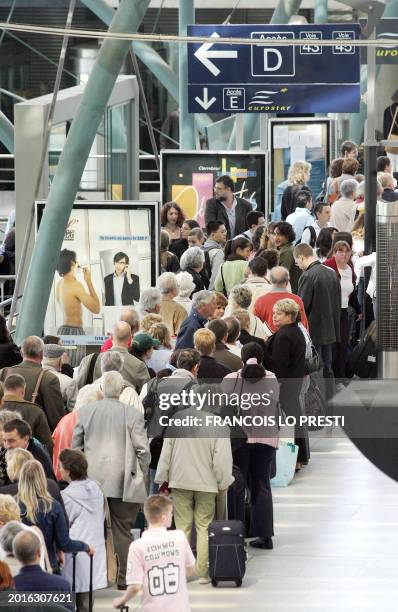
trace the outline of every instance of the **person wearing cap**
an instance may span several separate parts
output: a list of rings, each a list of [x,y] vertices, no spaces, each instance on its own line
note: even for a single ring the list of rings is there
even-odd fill
[[[62,357],[65,353],[65,349],[62,345],[56,344],[45,344],[44,346],[42,366],[44,370],[50,370],[56,375],[59,381],[62,396],[66,410],[69,412],[73,411],[75,405],[78,391],[77,382],[65,374],[61,372],[62,364]]]
[[[160,341],[154,338],[150,334],[142,332],[135,335],[130,347],[129,352],[137,358],[144,362],[147,365],[150,377],[153,378],[157,375],[152,368],[148,367],[147,363],[150,359],[152,355],[154,347],[160,346]]]

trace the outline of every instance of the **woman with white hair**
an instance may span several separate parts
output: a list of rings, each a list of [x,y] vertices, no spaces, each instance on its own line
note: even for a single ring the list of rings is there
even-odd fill
[[[160,313],[163,318],[163,321],[169,329],[172,336],[176,336],[178,333],[182,323],[187,318],[187,313],[183,306],[174,301],[178,294],[178,287],[175,274],[171,272],[166,272],[161,274],[157,281],[157,285],[160,291],[161,295]]]
[[[184,307],[188,315],[190,314],[192,307],[192,302],[190,297],[194,290],[195,286],[192,276],[189,272],[183,271],[185,272],[180,272],[176,275],[176,279],[178,287],[178,295],[174,300]]]
[[[52,435],[54,444],[53,455],[53,468],[57,478],[59,481],[61,478],[61,473],[59,469],[59,455],[62,450],[71,446],[74,428],[77,420],[80,407],[97,401],[103,398],[103,395],[100,388],[93,384],[91,385],[87,385],[79,390],[73,412],[67,414],[60,420]]]
[[[204,277],[201,273],[203,271],[205,260],[204,254],[201,248],[196,246],[194,247],[188,248],[182,256],[180,262],[180,269],[189,273],[192,277],[195,287],[191,295],[207,288]]]
[[[235,309],[241,309],[248,310],[252,302],[252,292],[250,288],[244,284],[240,285],[236,285],[230,290],[228,305],[225,312],[225,316],[234,315]],[[270,334],[266,332],[262,322],[259,318],[249,311],[250,323],[250,327],[249,332],[251,336],[266,340]]]

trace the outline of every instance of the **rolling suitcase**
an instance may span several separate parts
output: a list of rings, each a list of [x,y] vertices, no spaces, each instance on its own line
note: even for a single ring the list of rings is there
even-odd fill
[[[216,587],[220,581],[231,581],[235,582],[236,586],[241,587],[246,568],[246,553],[244,543],[245,531],[244,524],[240,521],[231,520],[229,521],[214,521],[208,526],[209,544],[209,576],[212,582],[212,585]]]
[[[93,557],[94,556],[90,555],[90,567],[89,590],[89,612],[93,612]],[[72,553],[73,566],[72,585],[72,593],[75,593],[76,577],[76,557],[78,553]]]

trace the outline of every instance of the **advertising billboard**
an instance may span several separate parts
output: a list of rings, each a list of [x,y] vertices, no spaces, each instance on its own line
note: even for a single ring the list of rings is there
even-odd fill
[[[180,205],[188,219],[196,219],[200,226],[204,227],[204,218],[206,201],[214,196],[213,189],[216,178],[222,175],[229,175],[233,179],[235,186],[234,192],[237,197],[245,198],[252,203],[253,209],[265,211],[265,191],[266,177],[265,154],[255,152],[201,151],[164,150],[161,153],[161,192],[162,202],[175,201]]]
[[[155,285],[159,270],[159,202],[89,202],[77,201],[74,205],[65,234],[47,308],[44,329],[44,333],[61,336],[63,344],[78,347],[101,343],[102,337],[111,331],[124,307],[137,305],[142,290]],[[36,207],[37,230],[45,211],[45,202],[37,202]]]

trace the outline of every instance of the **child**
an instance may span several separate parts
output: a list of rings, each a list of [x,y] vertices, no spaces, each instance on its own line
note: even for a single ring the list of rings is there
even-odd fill
[[[130,545],[127,563],[126,583],[128,587],[123,596],[114,600],[113,607],[118,608],[124,605],[135,596],[143,587],[142,608],[143,612],[176,612],[189,612],[190,609],[186,584],[186,577],[194,574],[195,560],[185,535],[181,530],[166,530],[171,525],[173,508],[171,500],[163,495],[151,495],[144,504],[144,513],[148,523],[148,529],[143,533],[141,538]]]

